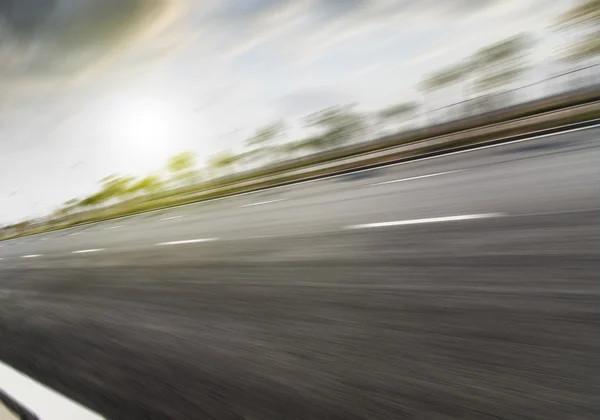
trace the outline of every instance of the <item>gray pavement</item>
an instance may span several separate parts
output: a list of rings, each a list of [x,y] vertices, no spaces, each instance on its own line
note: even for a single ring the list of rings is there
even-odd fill
[[[203,203],[0,243],[0,359],[110,419],[273,419],[589,419],[599,417],[595,354],[600,350],[595,324],[599,314],[597,285],[599,128],[399,165],[252,194]]]

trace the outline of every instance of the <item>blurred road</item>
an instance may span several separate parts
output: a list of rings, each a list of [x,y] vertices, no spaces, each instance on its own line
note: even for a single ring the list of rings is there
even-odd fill
[[[600,349],[595,323],[598,318],[598,161],[600,129],[592,129],[408,163],[262,192],[213,201],[0,243],[0,359],[111,419],[589,419],[599,417],[596,355]]]

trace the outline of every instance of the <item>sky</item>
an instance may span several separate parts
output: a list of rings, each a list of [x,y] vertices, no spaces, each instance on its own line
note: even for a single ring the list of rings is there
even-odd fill
[[[187,150],[195,151],[201,160],[225,149],[240,151],[244,140],[261,126],[274,121],[287,121],[293,136],[302,134],[302,117],[331,105],[355,103],[365,113],[404,101],[422,99],[415,87],[426,75],[471,55],[480,47],[523,32],[531,33],[538,41],[531,57],[540,78],[552,72],[551,59],[561,39],[551,27],[557,15],[573,4],[567,1],[531,0],[149,0],[0,0],[0,225],[39,216],[58,209],[64,201],[93,193],[99,179],[112,173],[138,175],[160,171],[168,156]]]

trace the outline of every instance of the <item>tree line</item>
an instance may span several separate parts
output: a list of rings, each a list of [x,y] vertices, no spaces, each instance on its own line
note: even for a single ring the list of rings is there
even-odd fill
[[[273,123],[258,129],[245,143],[245,151],[237,154],[227,150],[210,157],[202,169],[198,169],[196,156],[191,152],[183,152],[168,159],[163,172],[139,178],[114,174],[99,180],[100,188],[96,193],[82,199],[73,199],[66,202],[59,213],[65,215],[80,209],[93,208],[146,194],[153,194],[165,189],[193,184],[209,177],[226,175],[245,168],[261,166],[274,162],[332,149],[363,140],[370,134],[380,134],[387,129],[397,130],[398,126],[415,119],[422,106],[416,102],[403,102],[368,115],[358,112],[353,105],[330,107],[307,116],[304,121],[307,128],[315,134],[298,140],[287,141],[288,126],[282,121]],[[522,77],[529,68],[528,55],[536,40],[528,34],[518,34],[478,50],[471,56],[438,71],[424,78],[418,87],[426,100],[447,87],[461,88],[463,100],[467,101],[475,95],[482,96],[489,93],[505,90]],[[572,41],[565,46],[558,59],[572,63],[578,63],[600,56],[600,0],[582,0],[574,7],[559,17],[555,24],[557,30],[564,31]]]

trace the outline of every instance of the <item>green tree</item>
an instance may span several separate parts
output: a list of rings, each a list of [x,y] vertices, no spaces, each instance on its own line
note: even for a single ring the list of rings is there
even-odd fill
[[[102,187],[100,192],[100,196],[104,198],[105,201],[116,200],[120,200],[124,198],[130,194],[130,190],[131,186],[135,180],[133,177],[127,176],[119,176],[115,173],[100,180]]]
[[[418,109],[418,105],[414,102],[407,102],[394,105],[379,111],[377,115],[380,121],[384,123],[391,124],[394,126],[407,120],[408,119],[414,118],[415,114]]]
[[[354,141],[360,140],[366,131],[364,116],[353,110],[354,106],[338,106],[327,108],[312,114],[305,119],[308,126],[316,129],[321,133],[312,138],[314,142],[317,137],[319,138],[318,144],[324,149],[329,149],[341,146]]]
[[[208,160],[208,166],[209,170],[217,176],[220,176],[229,174],[232,172],[236,172],[236,165],[241,160],[241,156],[235,154],[230,150],[225,150],[212,156]]]
[[[280,146],[280,142],[285,136],[287,129],[287,125],[283,122],[279,122],[273,123],[258,129],[253,136],[246,140],[245,144],[248,149],[253,152],[254,158],[265,163],[267,163],[280,157],[281,157],[278,152],[281,151]]]
[[[472,70],[471,62],[463,62],[437,71],[427,77],[421,82],[420,89],[426,92],[432,92],[457,84],[457,83],[466,81]],[[468,96],[468,89],[465,89],[466,95],[464,96]]]
[[[600,56],[600,0],[580,0],[577,5],[560,16],[557,22],[557,27],[562,30],[575,33],[575,41],[570,44],[563,55],[563,58],[570,62],[577,62]]]
[[[173,156],[169,159],[167,163],[167,167],[168,171],[175,175],[183,171],[187,171],[195,167],[196,163],[196,157],[194,153],[189,151],[185,151]]]
[[[155,175],[149,175],[145,177],[138,180],[129,186],[129,192],[134,195],[142,193],[150,194],[158,192],[162,188],[163,184],[159,176]]]
[[[473,64],[475,67],[476,79],[474,88],[480,92],[488,92],[500,88],[505,88],[515,81],[522,77],[527,69],[527,54],[533,44],[532,38],[525,34],[519,34],[483,48],[476,52],[472,59]]]
[[[64,215],[68,215],[72,213],[76,208],[80,206],[81,202],[78,198],[73,198],[63,203],[63,207],[59,210],[60,213]]]
[[[472,77],[474,69],[473,63],[471,59],[466,60],[452,65],[437,71],[428,76],[420,83],[419,88],[423,94],[425,104],[429,103],[432,94],[443,89],[460,84],[462,84],[463,94],[462,100],[467,100],[471,96],[472,86]]]
[[[178,184],[189,184],[195,182],[198,178],[198,171],[195,169],[196,165],[196,157],[193,152],[187,151],[188,152],[183,152],[171,157],[167,163],[166,169],[170,173],[172,181]]]
[[[325,148],[324,142],[322,136],[315,136],[287,142],[281,146],[284,154],[290,158],[297,158],[304,155],[317,152]]]
[[[84,198],[80,202],[80,207],[85,208],[91,207],[94,208],[100,205],[105,203],[109,198],[105,192],[101,191]]]
[[[238,165],[243,167],[245,169],[251,169],[261,164],[264,158],[262,151],[258,149],[250,149],[252,150],[247,150],[242,153],[238,155]]]
[[[281,139],[286,131],[287,127],[284,122],[277,122],[258,129],[254,135],[246,141],[246,145],[250,148],[258,147],[261,148],[272,147],[276,145],[277,141]]]

